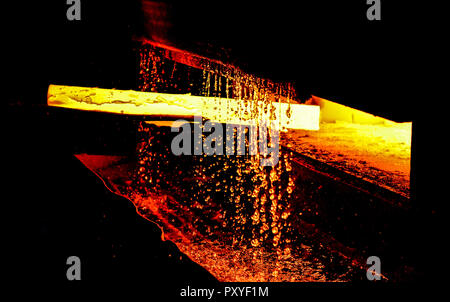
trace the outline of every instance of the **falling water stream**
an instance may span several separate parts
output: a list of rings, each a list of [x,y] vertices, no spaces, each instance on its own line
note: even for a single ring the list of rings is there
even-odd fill
[[[77,156],[81,161],[99,175],[112,191],[131,200],[140,215],[157,224],[161,228],[164,240],[169,240],[175,243],[181,252],[206,269],[220,281],[344,281],[354,279],[354,275],[360,272],[360,267],[351,259],[329,251],[320,244],[314,245],[299,227],[298,218],[303,214],[292,207],[292,201],[299,198],[301,192],[293,169],[292,154],[287,148],[280,148],[278,165],[266,167],[260,165],[260,154],[235,156],[227,155],[214,155],[174,156],[170,149],[170,141],[174,137],[169,128],[142,121],[139,126],[139,141],[134,159],[118,158],[103,164],[86,156]],[[200,68],[185,65],[169,58],[166,50],[146,44],[139,48],[140,67],[139,78],[141,91],[168,93],[186,93],[220,99],[235,99],[239,105],[232,107],[219,101],[217,110],[227,114],[237,115],[243,121],[249,120],[260,121],[266,120],[279,121],[282,114],[290,116],[290,105],[286,112],[278,112],[272,104],[278,102],[294,102],[295,92],[291,84],[277,83],[248,74],[233,66],[200,60],[195,62]],[[282,133],[288,129],[279,128]],[[332,266],[325,263],[339,263]]]

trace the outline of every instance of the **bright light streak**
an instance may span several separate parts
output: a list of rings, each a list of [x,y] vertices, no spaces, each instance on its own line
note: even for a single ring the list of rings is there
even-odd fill
[[[246,108],[240,100],[221,98],[193,96],[184,94],[171,94],[148,92],[142,92],[130,90],[121,90],[68,86],[50,85],[47,98],[49,106],[91,111],[107,112],[121,114],[153,116],[174,116],[185,117],[202,116],[213,121],[224,123],[243,123],[247,120],[253,119],[250,114],[243,114]],[[316,105],[311,105],[280,103],[273,102],[272,106],[276,109],[275,119],[279,121],[281,128],[294,129],[319,130],[320,107]],[[290,107],[291,111],[289,118],[286,113]]]

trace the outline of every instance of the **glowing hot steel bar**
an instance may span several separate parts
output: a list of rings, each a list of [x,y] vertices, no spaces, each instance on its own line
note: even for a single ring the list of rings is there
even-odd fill
[[[252,109],[244,107],[240,100],[212,97],[203,97],[184,94],[171,94],[148,92],[144,92],[82,87],[50,85],[48,91],[48,105],[51,106],[82,110],[107,112],[121,114],[156,116],[174,116],[185,117],[202,116],[213,121],[224,123],[244,124],[246,120],[264,120],[264,116],[251,116]],[[320,107],[316,105],[290,104],[281,102],[271,102],[274,109],[274,120],[278,120],[281,129],[319,130]]]

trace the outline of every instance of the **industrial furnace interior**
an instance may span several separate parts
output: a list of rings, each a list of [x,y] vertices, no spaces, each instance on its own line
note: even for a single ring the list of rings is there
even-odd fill
[[[56,33],[44,39],[47,48],[31,62],[19,61],[40,78],[23,91],[13,83],[8,98],[15,130],[26,129],[26,140],[13,138],[22,151],[13,153],[21,159],[28,141],[38,148],[33,154],[38,158],[27,169],[35,180],[20,200],[35,200],[31,194],[43,194],[43,199],[28,206],[38,223],[36,239],[43,280],[71,281],[84,280],[98,282],[112,279],[146,283],[149,289],[168,288],[172,296],[200,296],[203,288],[212,288],[211,296],[232,295],[227,284],[245,282],[260,288],[245,292],[245,296],[275,295],[270,291],[282,282],[297,288],[295,284],[393,284],[424,280],[424,261],[416,244],[425,232],[417,223],[423,209],[416,195],[414,146],[416,121],[408,102],[412,99],[398,78],[408,79],[407,60],[400,60],[397,51],[409,47],[408,33],[400,40],[395,34],[401,26],[391,18],[398,8],[386,5],[380,16],[375,4],[300,3],[298,9],[287,3],[268,5],[226,2],[216,4],[142,0],[95,4],[76,1],[63,7],[46,4],[46,22],[35,30]]]

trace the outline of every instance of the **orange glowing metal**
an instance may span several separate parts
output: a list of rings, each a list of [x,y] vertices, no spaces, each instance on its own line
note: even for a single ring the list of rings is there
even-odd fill
[[[122,114],[154,116],[176,116],[185,117],[202,116],[211,120],[223,123],[234,123],[239,124],[252,119],[246,108],[239,100],[223,98],[193,96],[185,94],[171,94],[148,92],[144,92],[82,87],[50,85],[48,92],[48,105],[81,110],[106,112]],[[275,109],[275,119],[279,121],[281,128],[315,130],[319,130],[320,107],[315,105],[289,104],[273,102],[272,105]],[[286,113],[289,109],[291,113],[289,118]]]

